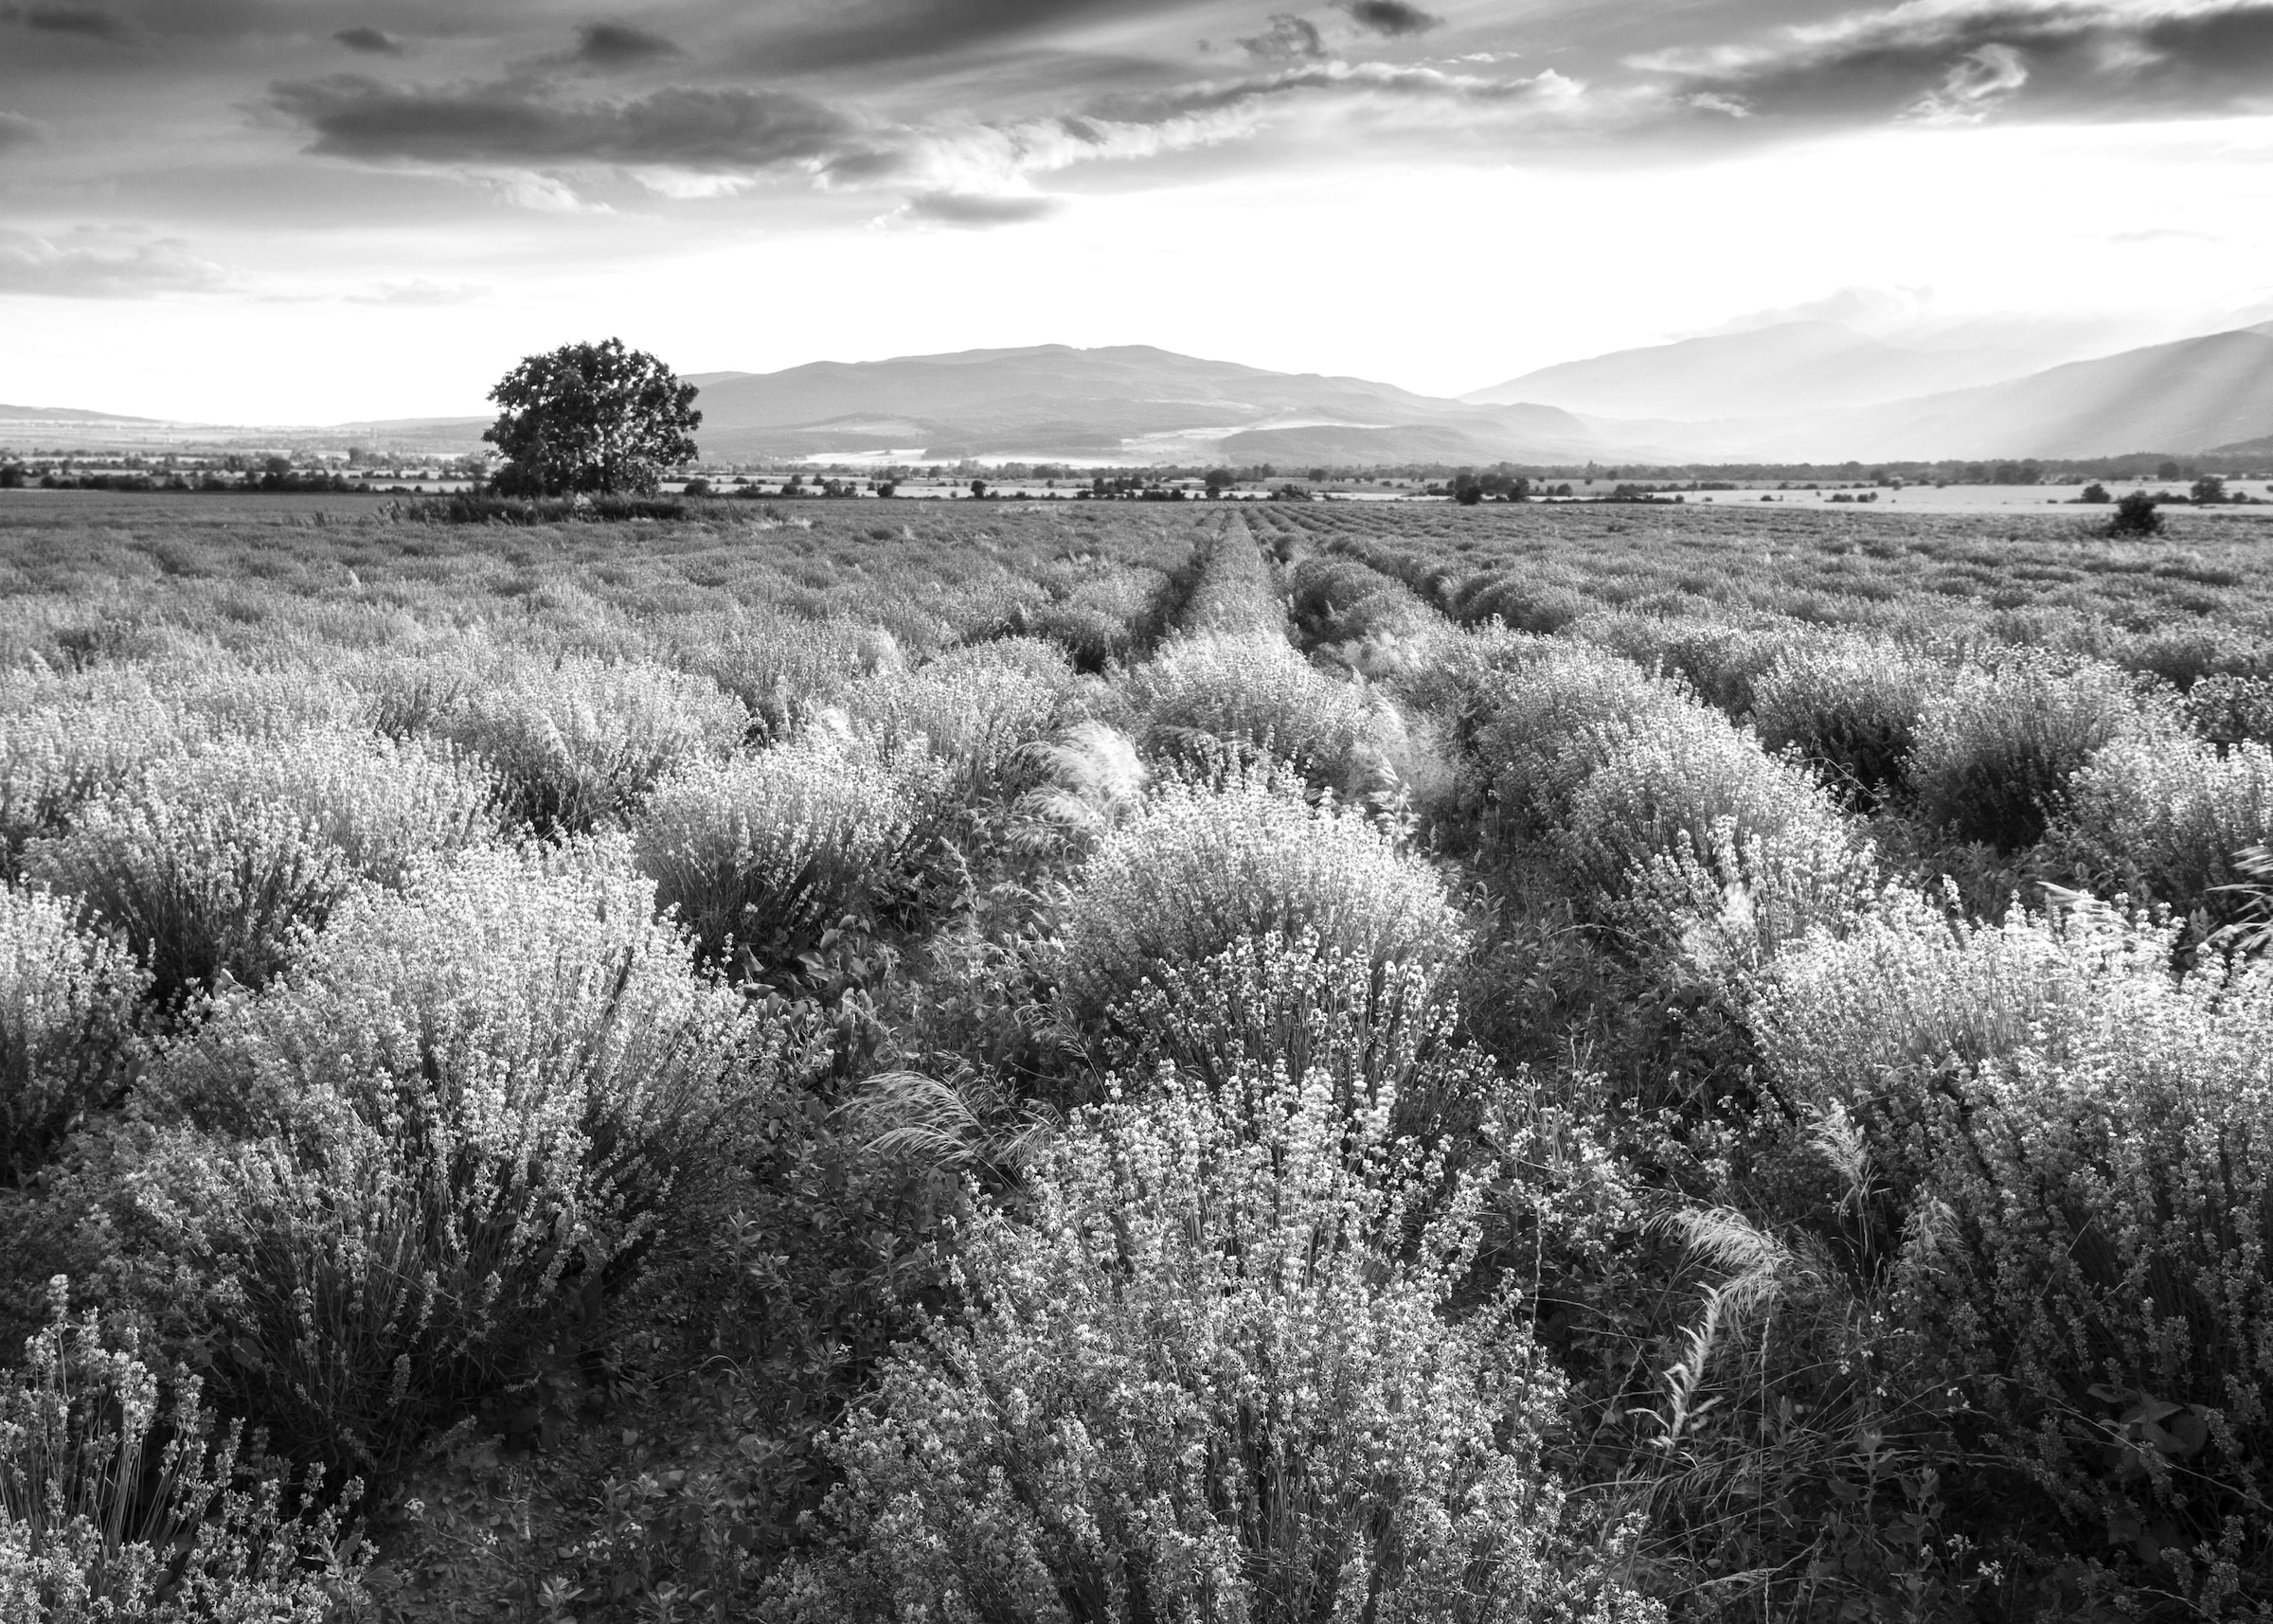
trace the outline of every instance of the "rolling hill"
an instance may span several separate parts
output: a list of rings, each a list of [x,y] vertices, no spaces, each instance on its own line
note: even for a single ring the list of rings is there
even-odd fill
[[[1351,462],[1546,460],[1587,455],[1598,448],[1596,437],[1577,417],[1553,407],[1465,404],[1354,378],[1287,374],[1136,346],[1086,349],[1040,346],[850,364],[821,362],[772,373],[695,373],[705,421],[698,437],[707,457],[725,458],[898,451],[931,461],[961,456],[1183,461],[1320,459]]]
[[[2025,350],[1997,348],[1927,349],[1888,345],[1830,321],[1802,321],[1620,351],[1546,367],[1460,397],[1469,403],[1545,402],[1584,414],[1620,419],[1719,419],[1850,408],[2016,377],[2033,369]]]
[[[2273,336],[2259,329],[2241,329],[2062,366],[2005,383],[1869,408],[1816,431],[1822,437],[1871,449],[1848,455],[1873,456],[2017,456],[2081,457],[2142,451],[2188,454],[2264,436],[2273,429]]]

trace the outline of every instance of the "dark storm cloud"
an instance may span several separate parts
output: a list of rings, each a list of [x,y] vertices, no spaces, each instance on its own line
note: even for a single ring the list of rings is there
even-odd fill
[[[2059,117],[2205,116],[2273,104],[2273,0],[2144,13],[2105,4],[2035,4],[1994,0],[1970,8],[1906,6],[1785,30],[1751,45],[1649,59],[1642,64],[1675,72],[1694,94],[1760,114],[1846,120],[1894,116],[1968,122],[1996,113]]]
[[[35,144],[42,138],[42,127],[29,118],[10,113],[0,112],[0,152]]]
[[[1035,196],[988,196],[932,191],[910,198],[900,212],[903,217],[917,221],[963,227],[986,227],[1028,223],[1047,217],[1061,206],[1056,199]]]
[[[1107,17],[1139,18],[1170,9],[1161,0],[852,0],[835,20],[815,26],[785,28],[768,36],[755,58],[775,70],[852,68],[971,52],[1062,27]]]
[[[584,62],[604,67],[621,66],[685,54],[675,43],[659,35],[617,23],[598,23],[581,28],[577,59]]]
[[[77,36],[114,43],[127,37],[128,25],[111,13],[92,8],[51,5],[0,7],[0,17],[34,30]]]
[[[381,30],[367,27],[356,27],[340,30],[332,36],[335,42],[352,50],[373,54],[403,55],[401,45]]]
[[[1307,60],[1323,58],[1326,54],[1319,29],[1306,19],[1291,13],[1279,13],[1270,17],[1270,31],[1261,35],[1243,39],[1238,43],[1252,55],[1272,60]]]
[[[1337,9],[1342,9],[1360,27],[1375,33],[1391,37],[1417,35],[1441,26],[1444,19],[1401,0],[1337,0]]]
[[[496,83],[433,88],[390,84],[351,74],[316,80],[283,82],[271,87],[271,104],[313,134],[312,152],[367,161],[404,161],[443,166],[495,165],[547,169],[602,166],[741,170],[839,157],[852,145],[856,127],[840,113],[802,96],[787,92],[671,87],[629,99],[569,98],[526,83]]]

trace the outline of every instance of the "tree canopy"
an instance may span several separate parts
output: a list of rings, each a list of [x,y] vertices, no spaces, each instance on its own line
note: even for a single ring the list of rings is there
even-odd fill
[[[666,468],[693,459],[698,451],[691,435],[703,419],[692,403],[698,392],[652,354],[627,349],[619,338],[572,345],[526,358],[489,393],[503,412],[483,437],[507,456],[495,484],[505,494],[653,494]]]

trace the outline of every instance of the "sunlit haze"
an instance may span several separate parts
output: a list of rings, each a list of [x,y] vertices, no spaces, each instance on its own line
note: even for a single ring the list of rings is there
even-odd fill
[[[1269,0],[866,0],[745,7],[693,0],[617,8],[418,0],[109,0],[105,5],[0,5],[0,401],[217,421],[309,422],[480,412],[487,385],[528,350],[613,333],[691,372],[1008,346],[1142,344],[1282,370],[1355,374],[1441,396],[1602,351],[1809,313],[1913,344],[1996,342],[2048,364],[2272,316],[2273,5],[1931,0],[1842,12],[1772,0],[1664,6],[1354,0],[1273,13]]]

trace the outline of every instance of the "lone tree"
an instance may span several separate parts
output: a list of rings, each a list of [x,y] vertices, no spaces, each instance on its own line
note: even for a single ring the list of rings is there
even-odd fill
[[[499,448],[508,460],[493,483],[500,492],[514,495],[652,494],[666,468],[690,460],[698,450],[691,437],[703,417],[692,405],[698,389],[680,382],[659,359],[610,338],[600,344],[570,344],[548,353],[527,357],[489,393],[503,411],[483,437]]]

